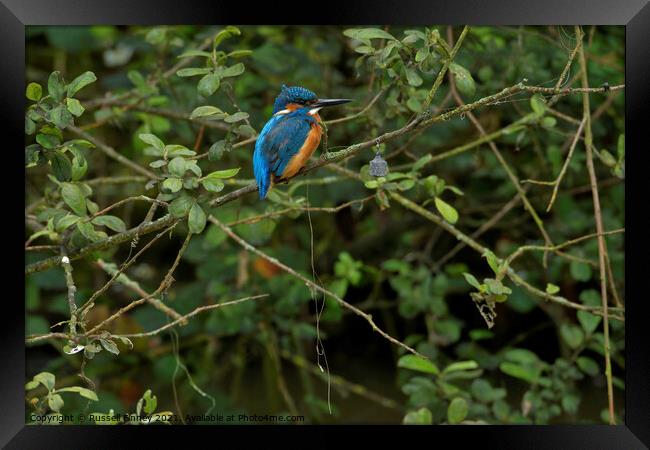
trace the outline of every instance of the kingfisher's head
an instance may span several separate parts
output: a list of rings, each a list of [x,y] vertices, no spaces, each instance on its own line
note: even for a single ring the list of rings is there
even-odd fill
[[[274,103],[273,114],[274,114],[285,109],[290,105],[295,105],[291,109],[304,107],[312,109],[319,109],[325,107],[346,103],[352,101],[348,99],[319,99],[314,92],[299,86],[290,86],[282,85],[281,92],[276,98]]]

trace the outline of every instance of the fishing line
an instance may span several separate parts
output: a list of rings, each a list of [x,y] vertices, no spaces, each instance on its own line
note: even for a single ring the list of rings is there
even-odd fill
[[[179,351],[179,339],[177,331],[173,328],[168,331],[171,337],[172,349],[176,364],[172,378],[172,385],[175,403],[180,415],[180,418],[183,424],[185,424],[178,400],[176,385],[176,378],[179,367],[185,372],[189,383],[193,390],[203,397],[207,399],[211,402],[211,406],[204,414],[206,417],[216,407],[216,399],[212,396],[201,389],[194,381],[186,365],[181,361]],[[169,318],[167,320],[169,323]]]
[[[323,296],[323,300],[319,309],[317,294],[314,289],[310,287],[311,296],[314,301],[316,314],[316,342],[317,364],[321,371],[327,373],[328,388],[327,391],[327,400],[329,413],[332,414],[331,405],[331,380],[330,371],[324,347],[320,335],[320,320],[325,304],[325,296]],[[310,210],[309,191],[309,184],[306,185],[307,209],[307,214],[310,232],[310,252],[311,258],[312,280],[314,284],[318,283],[322,287],[324,287],[322,281],[315,271],[314,252],[314,236]],[[324,370],[321,364],[321,356],[323,359],[326,370]]]

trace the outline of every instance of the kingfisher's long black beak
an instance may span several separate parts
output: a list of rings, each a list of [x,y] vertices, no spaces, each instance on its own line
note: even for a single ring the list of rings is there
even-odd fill
[[[352,101],[354,100],[348,99],[318,99],[315,103],[311,105],[311,106],[315,108],[319,108],[333,106],[342,104],[347,103]]]

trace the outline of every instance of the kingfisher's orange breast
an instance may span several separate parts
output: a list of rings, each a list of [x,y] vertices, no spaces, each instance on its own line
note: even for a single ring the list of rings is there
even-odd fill
[[[303,145],[300,149],[291,159],[287,165],[280,179],[287,179],[293,177],[301,168],[305,166],[307,162],[319,145],[323,131],[320,125],[320,118],[317,114],[313,114],[318,123],[313,123],[305,141]]]

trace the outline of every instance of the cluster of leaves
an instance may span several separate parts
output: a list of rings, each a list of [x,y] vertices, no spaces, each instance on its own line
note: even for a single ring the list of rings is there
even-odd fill
[[[27,169],[43,164],[53,172],[47,176],[56,185],[55,190],[48,186],[44,195],[57,197],[63,201],[63,205],[43,209],[37,216],[37,220],[44,223],[45,227],[30,236],[31,241],[45,235],[53,242],[60,242],[63,233],[72,226],[76,225],[69,237],[71,244],[77,247],[106,238],[106,232],[95,228],[96,226],[108,228],[116,232],[125,231],[125,223],[119,218],[112,215],[96,215],[100,208],[91,198],[93,191],[90,185],[81,181],[88,169],[85,151],[96,146],[84,139],[63,140],[63,130],[74,123],[73,116],[80,117],[85,110],[74,96],[79,90],[95,81],[96,77],[93,72],[88,71],[78,76],[67,85],[59,72],[55,71],[48,78],[48,96],[42,97],[42,87],[37,83],[27,84],[26,97],[35,102],[27,108],[25,132],[28,136],[34,134],[38,128],[35,138],[36,143],[28,145],[25,150]]]
[[[152,391],[149,389],[144,392],[142,397],[136,402],[136,409],[134,413],[128,414],[128,424],[133,425],[147,425],[155,423],[169,424],[174,414],[170,411],[164,411],[156,412],[158,405],[158,401],[157,396],[152,395]],[[95,424],[100,425],[119,425],[127,422],[123,415],[116,414],[114,410],[110,409],[108,413],[96,412],[91,414]]]
[[[85,173],[88,165],[82,152],[83,147],[95,147],[85,140],[74,140],[62,143],[62,129],[74,124],[74,118],[83,115],[84,108],[75,96],[81,89],[97,80],[95,74],[90,71],[86,71],[67,84],[59,71],[55,71],[50,74],[47,84],[48,94],[43,97],[43,89],[40,84],[32,82],[27,85],[26,92],[27,99],[34,102],[27,109],[25,116],[25,134],[30,135],[36,134],[35,138],[36,142],[26,147],[25,156],[26,167],[32,167],[38,164],[50,164],[57,179],[61,181],[79,180]],[[72,162],[67,154],[71,154]]]
[[[353,28],[345,30],[344,34],[356,42],[354,51],[363,55],[356,60],[355,66],[358,70],[366,64],[388,83],[395,86],[389,93],[385,103],[391,107],[387,113],[389,117],[397,113],[409,111],[417,113],[422,112],[429,91],[422,76],[437,74],[444,63],[450,61],[449,69],[456,81],[458,90],[468,98],[472,98],[476,91],[475,82],[470,72],[464,67],[455,62],[450,63],[452,50],[436,28],[425,28],[421,30],[413,29],[404,31],[404,36],[401,40],[386,31],[375,28]]]
[[[195,190],[201,186],[207,193],[218,193],[226,186],[222,180],[235,176],[241,168],[214,171],[202,177],[202,171],[196,161],[189,158],[196,156],[196,152],[181,145],[166,145],[156,136],[152,134],[141,134],[139,138],[150,146],[144,149],[145,154],[161,158],[151,162],[149,166],[159,171],[162,180],[158,181],[160,194],[158,199],[169,202],[169,212],[176,217],[188,217],[188,225],[190,232],[197,234],[201,233],[205,227],[207,222],[206,205],[200,205],[208,199],[205,195],[196,195]],[[154,179],[151,184],[157,183]]]
[[[54,374],[47,372],[42,372],[35,375],[32,380],[25,384],[25,391],[35,391],[33,395],[28,401],[29,404],[33,409],[35,413],[48,417],[53,416],[51,421],[61,423],[61,410],[65,404],[61,393],[75,393],[84,398],[94,401],[98,400],[97,394],[93,390],[78,386],[72,386],[61,388],[55,388],[56,378]],[[42,396],[38,391],[41,385],[45,388],[46,394]]]
[[[421,170],[425,166],[433,159],[432,155],[427,154],[416,161],[408,173],[398,172],[392,172],[383,177],[374,177],[369,174],[369,165],[361,166],[360,175],[365,187],[369,189],[377,189],[376,200],[379,206],[383,209],[390,206],[387,196],[384,191],[392,191],[401,192],[408,191],[417,186],[423,188],[429,198],[423,201],[422,205],[425,206],[433,201],[437,210],[445,220],[452,224],[456,223],[458,219],[458,211],[451,205],[440,197],[447,190],[462,196],[463,192],[459,188],[447,184],[445,180],[436,175],[430,175],[421,179]]]

